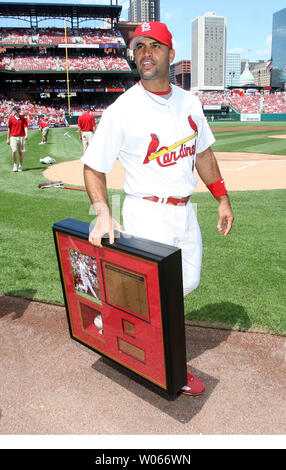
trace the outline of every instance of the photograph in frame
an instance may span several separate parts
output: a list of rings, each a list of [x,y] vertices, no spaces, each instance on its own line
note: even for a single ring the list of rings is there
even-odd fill
[[[101,295],[99,283],[98,271],[97,266],[97,262],[95,258],[86,254],[80,252],[80,251],[70,248],[69,253],[74,283],[74,287],[78,295],[89,298],[91,300],[101,304]]]

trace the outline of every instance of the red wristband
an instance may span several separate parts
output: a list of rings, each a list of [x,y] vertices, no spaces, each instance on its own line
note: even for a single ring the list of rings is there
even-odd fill
[[[223,178],[220,178],[220,179],[206,186],[215,198],[217,198],[219,197],[227,194],[227,192]]]

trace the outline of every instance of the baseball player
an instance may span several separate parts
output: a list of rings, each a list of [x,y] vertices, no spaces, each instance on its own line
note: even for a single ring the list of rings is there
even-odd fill
[[[126,195],[123,206],[123,220],[126,233],[180,247],[182,254],[183,284],[184,295],[190,294],[199,284],[202,258],[202,245],[201,232],[190,200],[197,183],[194,173],[195,166],[200,177],[207,187],[218,201],[218,232],[225,235],[230,232],[234,218],[226,188],[215,157],[210,147],[215,140],[203,113],[201,104],[193,94],[171,84],[169,80],[169,67],[175,56],[171,34],[164,23],[156,22],[145,22],[137,27],[129,46],[134,51],[136,64],[141,80],[117,99],[104,113],[91,143],[83,157],[85,184],[97,216],[95,225],[89,236],[89,241],[96,246],[101,246],[101,239],[105,233],[109,233],[110,244],[114,242],[114,230],[120,227],[112,217],[107,197],[105,173],[109,173],[118,157],[125,170],[125,179],[124,188]],[[180,391],[187,395],[199,395],[205,390],[204,384],[196,377],[188,372],[187,385]]]
[[[91,110],[89,105],[85,105],[84,107],[85,111],[78,119],[78,128],[79,138],[82,142],[83,146],[83,152],[85,152],[92,138],[96,128],[94,116],[91,114]]]
[[[79,262],[79,268],[81,279],[83,284],[84,292],[87,293],[89,288],[92,293],[93,296],[98,300],[99,300],[98,297],[93,288],[88,275],[88,272],[86,264],[81,260]]]
[[[38,144],[41,145],[45,144],[47,143],[47,139],[49,131],[49,126],[45,119],[44,119],[40,117],[38,121],[38,125],[41,130],[42,138],[41,142]]]
[[[23,158],[23,153],[25,149],[25,145],[28,138],[28,122],[26,118],[20,114],[20,106],[13,106],[14,115],[10,116],[8,123],[7,144],[11,146],[13,161],[13,172],[18,172],[16,171],[22,172]],[[19,152],[19,167],[17,164],[17,155]]]

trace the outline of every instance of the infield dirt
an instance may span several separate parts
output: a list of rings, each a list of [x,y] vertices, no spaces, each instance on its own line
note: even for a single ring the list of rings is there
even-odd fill
[[[222,175],[225,179],[228,190],[242,191],[247,190],[280,189],[286,187],[285,177],[286,171],[286,156],[251,153],[235,152],[231,153],[225,152],[214,152],[218,161]],[[79,159],[50,166],[43,173],[48,180],[60,180],[67,184],[84,186],[83,171],[83,163]],[[123,189],[124,179],[124,171],[120,162],[117,160],[113,169],[107,176],[107,187],[113,189]],[[199,178],[196,192],[204,192],[208,190]]]
[[[72,340],[70,336],[64,307],[41,303],[19,298],[0,296],[0,322],[2,331],[0,371],[1,377],[0,400],[0,427],[3,441],[3,435],[43,435],[47,440],[47,435],[94,435],[93,448],[97,448],[99,440],[95,435],[105,435],[104,448],[110,445],[109,435],[154,435],[152,442],[160,435],[181,435],[179,442],[182,443],[182,435],[187,435],[186,448],[191,447],[190,435],[286,435],[286,346],[285,337],[263,334],[204,328],[186,325],[186,342],[188,370],[198,376],[205,384],[206,390],[202,396],[197,398],[180,395],[173,401],[167,400],[121,371],[107,359]],[[127,440],[124,444],[129,448],[131,440]],[[143,437],[138,442],[139,449]]]

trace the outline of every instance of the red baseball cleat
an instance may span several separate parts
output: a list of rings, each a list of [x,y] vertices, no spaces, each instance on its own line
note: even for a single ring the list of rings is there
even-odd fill
[[[185,395],[194,396],[198,396],[202,394],[204,392],[205,388],[204,384],[197,377],[192,374],[188,372],[187,375],[187,384],[180,389],[181,393]]]

